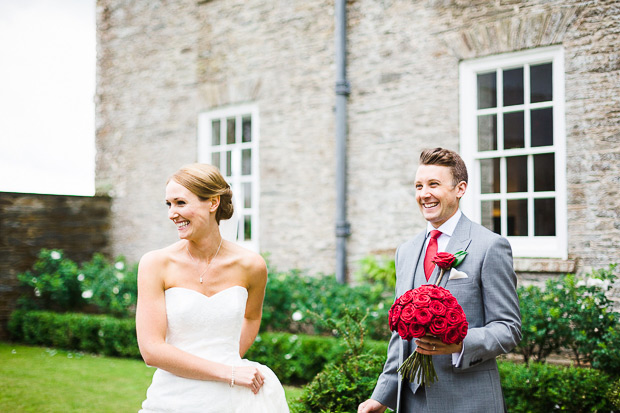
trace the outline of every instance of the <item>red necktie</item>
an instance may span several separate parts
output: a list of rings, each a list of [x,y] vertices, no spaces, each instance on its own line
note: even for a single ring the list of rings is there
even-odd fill
[[[425,256],[424,261],[424,271],[427,281],[428,281],[433,272],[435,265],[432,261],[436,254],[437,254],[438,248],[437,238],[442,234],[439,230],[434,230],[430,232],[430,239],[427,247]]]

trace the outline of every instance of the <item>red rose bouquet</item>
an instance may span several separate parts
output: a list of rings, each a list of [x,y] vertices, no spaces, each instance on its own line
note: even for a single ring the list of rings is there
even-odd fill
[[[461,342],[467,334],[468,326],[465,314],[455,297],[445,288],[436,285],[428,284],[406,292],[395,301],[389,312],[389,326],[391,331],[397,331],[403,340],[409,340],[427,335],[432,335],[441,339],[442,343],[453,344]],[[410,381],[417,380],[421,385],[432,384],[437,378],[431,356],[413,352],[398,369],[402,376]],[[454,255],[446,253],[439,253],[432,261],[442,269],[437,281],[438,285],[445,271],[459,264],[464,258],[467,252],[460,252]]]

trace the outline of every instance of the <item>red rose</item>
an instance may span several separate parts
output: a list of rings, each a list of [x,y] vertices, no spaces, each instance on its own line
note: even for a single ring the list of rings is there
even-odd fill
[[[400,320],[408,324],[412,322],[414,320],[414,316],[415,306],[411,303],[408,304],[404,306],[403,305],[402,311],[400,314]]]
[[[458,307],[460,307],[456,298],[450,294],[450,295],[443,298],[442,302],[446,308],[450,308],[454,309]]]
[[[430,323],[433,317],[432,313],[426,308],[416,308],[415,312],[414,313],[414,322],[418,324],[427,325]]]
[[[429,296],[433,299],[440,300],[444,299],[446,295],[446,291],[449,295],[449,292],[448,292],[442,288],[435,288],[429,292]]]
[[[443,316],[446,312],[446,307],[438,300],[434,300],[430,303],[429,307],[429,311],[435,315],[439,316]]]
[[[406,304],[412,301],[414,295],[414,291],[412,290],[408,290],[408,291],[401,295],[399,299],[398,298],[398,302],[402,305]]]
[[[414,292],[422,294],[428,294],[429,292],[430,291],[438,287],[434,286],[436,285],[429,284],[425,284],[427,285],[423,285],[415,289]]]
[[[389,326],[391,331],[395,331],[399,320],[402,309],[402,307],[395,304],[391,308],[388,314],[389,318]]]
[[[447,309],[445,315],[445,317],[449,325],[456,325],[462,322],[465,318],[464,313],[463,315],[462,311],[458,311],[455,309]]]
[[[409,332],[412,337],[418,338],[422,337],[426,334],[426,330],[424,326],[420,324],[414,324],[416,323],[409,325]]]
[[[435,256],[432,261],[433,262],[439,267],[445,270],[450,269],[452,265],[456,260],[455,256],[452,254],[445,252],[440,252],[435,255]]]
[[[461,341],[461,338],[459,330],[457,327],[451,327],[453,328],[448,328],[442,337],[442,342],[446,343],[447,344],[453,344]]]
[[[399,322],[397,327],[399,336],[404,340],[410,340],[412,337],[409,332],[409,325],[401,321],[402,322]]]
[[[428,294],[420,293],[414,296],[413,302],[416,307],[428,307],[431,301],[431,297]]]
[[[461,336],[461,340],[462,340],[466,337],[468,329],[468,323],[467,321],[463,321],[458,327],[460,338]]]
[[[429,329],[432,334],[437,335],[442,335],[446,331],[448,327],[448,323],[444,317],[434,317],[430,325]]]

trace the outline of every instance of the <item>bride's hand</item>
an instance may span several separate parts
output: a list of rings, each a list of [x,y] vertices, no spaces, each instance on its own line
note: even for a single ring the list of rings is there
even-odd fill
[[[247,387],[255,394],[259,391],[262,386],[263,386],[265,377],[264,376],[257,367],[253,366],[242,367],[237,365],[234,369],[234,385],[237,385]]]

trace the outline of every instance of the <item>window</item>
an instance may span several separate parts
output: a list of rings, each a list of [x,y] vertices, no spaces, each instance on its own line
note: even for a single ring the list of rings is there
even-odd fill
[[[232,226],[233,237],[240,244],[255,251],[259,252],[258,233],[259,216],[258,203],[259,192],[258,147],[259,130],[258,123],[258,109],[253,106],[241,106],[207,112],[199,115],[198,130],[198,142],[199,162],[211,164],[219,168],[221,172],[231,186],[233,193],[233,198],[235,214],[229,222],[222,221],[220,225],[223,233],[231,230],[228,226]]]
[[[540,257],[567,258],[564,105],[564,80],[563,51],[559,46],[484,58],[461,63],[460,72],[461,152],[470,172],[470,185],[462,203],[463,210],[476,221],[493,231],[508,238],[516,257]]]

